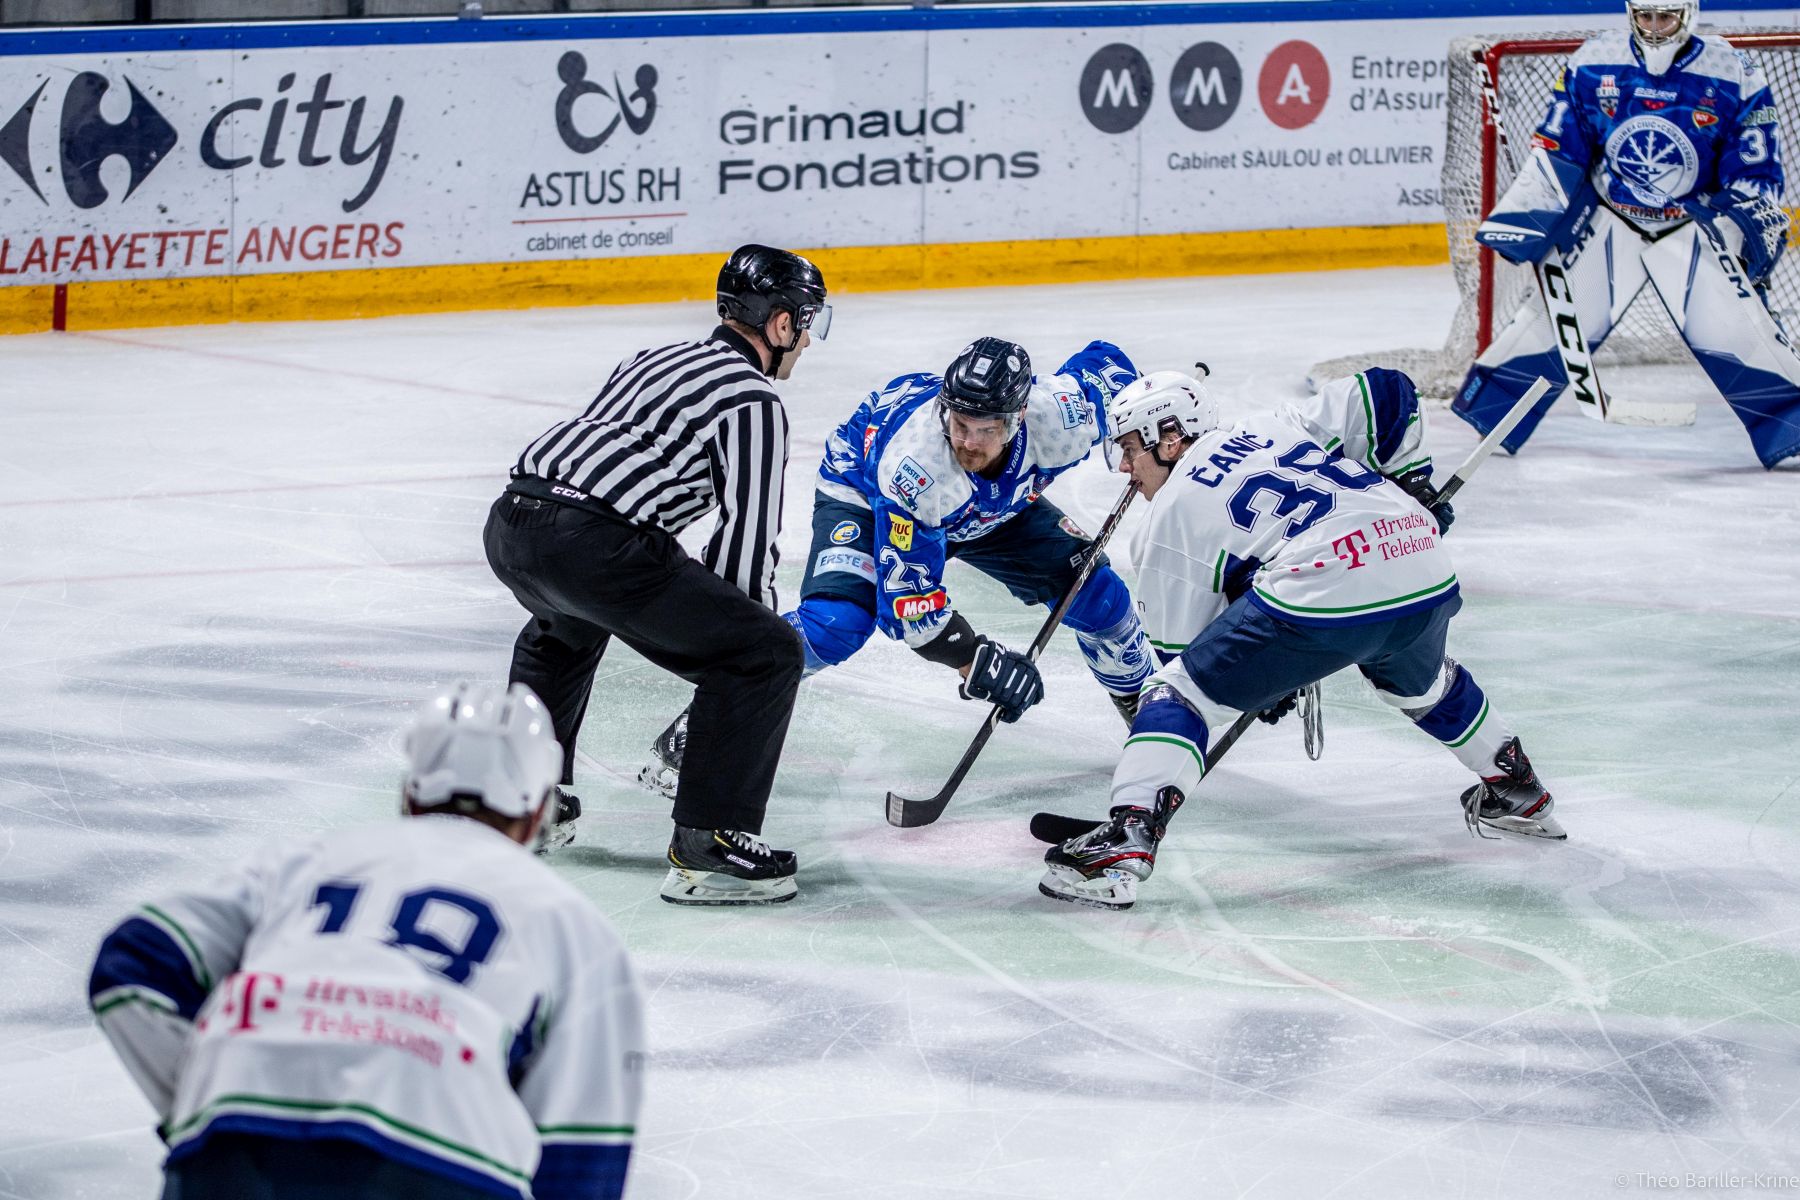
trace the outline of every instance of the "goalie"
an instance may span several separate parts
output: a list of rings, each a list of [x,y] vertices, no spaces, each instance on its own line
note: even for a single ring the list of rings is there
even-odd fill
[[[1599,419],[1632,421],[1602,390],[1591,357],[1647,283],[1653,287],[1694,356],[1743,423],[1765,468],[1800,453],[1800,359],[1767,304],[1764,287],[1788,240],[1777,116],[1764,74],[1746,55],[1719,39],[1694,36],[1697,0],[1627,0],[1630,33],[1594,37],[1576,50],[1557,83],[1526,164],[1476,234],[1477,242],[1536,272],[1539,296],[1529,300],[1475,362],[1455,397],[1453,411],[1485,434],[1540,374],[1557,385],[1501,444],[1515,454],[1564,388]]]

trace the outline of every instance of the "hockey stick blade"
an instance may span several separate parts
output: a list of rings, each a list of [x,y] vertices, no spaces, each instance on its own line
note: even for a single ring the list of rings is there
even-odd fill
[[[1057,845],[1099,827],[1103,821],[1072,817],[1040,811],[1031,818],[1030,831],[1034,839]],[[1218,741],[1209,749],[1204,758],[1203,776],[1210,774],[1257,717],[1257,713],[1247,712],[1242,714]]]
[[[998,704],[990,708],[986,721],[940,792],[926,800],[911,799],[891,791],[886,794],[886,816],[889,824],[901,828],[911,828],[931,824],[939,818],[993,732],[1002,711]],[[1095,538],[1072,584],[1038,632],[1027,652],[1028,660],[1035,663],[1100,561],[1104,548],[1138,491],[1135,480],[1127,486]]]

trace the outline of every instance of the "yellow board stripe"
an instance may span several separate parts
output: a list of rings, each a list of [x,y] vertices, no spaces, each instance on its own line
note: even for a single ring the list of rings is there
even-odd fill
[[[408,313],[710,300],[722,252],[704,254],[302,272],[182,279],[70,282],[66,290],[66,328],[83,330],[238,321],[360,318]],[[1271,273],[1440,263],[1448,258],[1443,225],[1403,225],[803,250],[820,265],[833,293],[1076,282],[1138,278]],[[51,330],[54,286],[24,285],[0,288],[0,334]]]

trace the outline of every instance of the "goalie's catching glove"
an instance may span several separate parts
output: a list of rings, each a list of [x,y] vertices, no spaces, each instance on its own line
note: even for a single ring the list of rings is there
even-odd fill
[[[1025,656],[983,636],[977,639],[977,649],[966,679],[959,689],[964,698],[988,701],[1001,707],[1000,719],[1009,723],[1017,721],[1027,709],[1042,699],[1044,692],[1041,677],[1034,663]]]
[[[1430,469],[1420,468],[1413,471],[1389,478],[1437,519],[1440,533],[1446,533],[1454,520],[1454,509],[1452,503],[1439,501],[1437,488],[1433,485]]]

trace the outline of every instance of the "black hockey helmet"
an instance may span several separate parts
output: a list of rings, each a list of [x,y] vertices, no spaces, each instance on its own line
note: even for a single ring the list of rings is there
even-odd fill
[[[990,418],[1013,418],[1024,409],[1032,382],[1031,362],[1024,348],[1015,343],[994,337],[981,337],[961,351],[946,370],[941,398],[944,408],[971,416]]]
[[[808,329],[816,340],[825,340],[829,329],[831,308],[826,302],[827,289],[821,273],[812,262],[787,250],[749,243],[734,251],[720,270],[717,285],[717,310],[720,317],[735,320],[760,331],[773,313],[785,310],[793,315],[795,326],[792,344],[774,349],[792,351],[798,344],[800,332]]]

